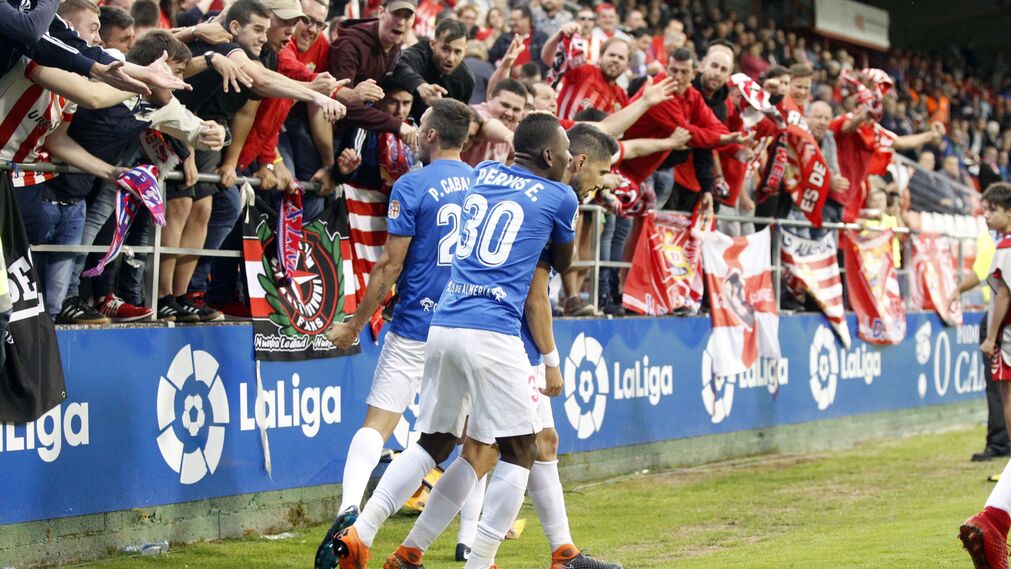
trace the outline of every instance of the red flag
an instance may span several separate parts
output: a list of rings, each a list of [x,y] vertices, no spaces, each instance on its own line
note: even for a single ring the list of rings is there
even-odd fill
[[[796,297],[801,298],[805,295],[810,295],[816,302],[846,348],[850,346],[851,338],[844,312],[842,281],[837,259],[837,250],[834,234],[828,233],[818,240],[806,239],[781,230],[781,255],[785,270],[785,279],[787,286]]]
[[[691,235],[692,221],[688,216],[668,213],[650,213],[645,216],[633,259],[624,287],[623,302],[625,307],[639,314],[650,315],[666,315],[680,308],[699,309],[703,289],[702,274],[702,262],[699,242]]]
[[[715,231],[701,233],[706,285],[711,305],[712,332],[706,349],[713,361],[713,374],[722,376],[745,372],[761,357],[780,357],[778,334],[779,317],[772,281],[770,239],[770,228],[748,236],[733,238]]]
[[[890,230],[867,232],[866,237],[848,229],[842,233],[846,272],[846,283],[851,305],[858,318],[858,336],[866,342],[876,344],[899,344],[906,335],[906,320],[892,254],[892,240],[895,234]]]
[[[928,310],[934,310],[945,324],[950,326],[961,325],[964,320],[960,304],[949,305],[948,301],[957,287],[955,272],[955,266],[957,255],[948,237],[939,235],[921,234],[912,236],[912,265],[915,276],[911,292],[913,305]]]
[[[821,227],[823,222],[822,208],[829,193],[829,169],[816,141],[810,133],[797,126],[790,125],[784,133],[788,150],[788,160],[796,176],[785,184],[787,189],[797,207],[815,227]]]

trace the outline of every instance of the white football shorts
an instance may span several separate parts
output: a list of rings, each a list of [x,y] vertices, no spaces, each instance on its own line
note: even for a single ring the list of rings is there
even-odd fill
[[[423,433],[449,433],[461,437],[466,423],[468,436],[482,443],[493,444],[499,438],[533,434],[541,430],[537,404],[531,392],[531,368],[520,338],[492,331],[432,326],[429,333],[421,393],[420,408],[416,429]]]
[[[402,414],[414,400],[415,396],[420,388],[425,361],[426,343],[402,337],[388,331],[377,363],[371,388],[366,403],[371,406],[390,412]]]

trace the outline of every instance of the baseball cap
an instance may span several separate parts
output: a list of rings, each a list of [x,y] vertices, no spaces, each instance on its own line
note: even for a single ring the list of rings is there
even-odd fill
[[[262,4],[268,9],[272,11],[277,17],[283,20],[300,19],[307,18],[301,8],[299,0],[262,0]]]
[[[384,0],[383,5],[390,11],[396,12],[395,11],[403,9],[407,9],[412,12],[416,12],[418,5],[417,0]]]

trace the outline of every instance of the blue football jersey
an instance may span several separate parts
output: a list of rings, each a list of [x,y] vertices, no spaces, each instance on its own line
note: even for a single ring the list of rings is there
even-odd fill
[[[458,237],[464,199],[473,182],[474,170],[468,164],[455,160],[436,160],[425,167],[401,177],[394,185],[391,193],[388,212],[388,234],[412,238],[397,285],[399,298],[390,327],[390,331],[409,339],[426,342],[430,325],[436,306],[450,276],[451,265]]]
[[[475,167],[475,184],[464,201],[459,241],[452,264],[452,273],[431,324],[442,326],[487,330],[515,336],[520,336],[520,322],[534,269],[546,244],[550,241],[561,244],[570,243],[574,237],[574,227],[578,214],[578,203],[575,193],[569,186],[542,178],[519,166],[507,166],[499,162],[487,161]]]

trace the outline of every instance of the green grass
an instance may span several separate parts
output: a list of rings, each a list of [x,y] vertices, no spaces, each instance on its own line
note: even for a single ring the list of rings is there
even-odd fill
[[[569,487],[566,496],[572,529],[577,545],[630,568],[729,567],[767,568],[818,567],[967,567],[971,564],[955,536],[960,521],[980,509],[992,487],[984,478],[1002,469],[1005,462],[969,463],[969,455],[982,448],[983,430],[973,429],[865,445],[849,451],[805,456],[771,456],[669,472],[640,474],[610,481]],[[170,554],[156,557],[115,557],[87,565],[103,568],[308,568],[324,526],[298,529],[296,538],[275,542],[257,538],[172,547]],[[503,543],[497,563],[504,569],[548,567],[548,546],[529,501],[520,515],[529,521],[521,539]],[[414,517],[398,514],[382,529],[374,550],[377,559],[369,567],[382,567],[382,560],[408,532]],[[452,561],[457,526],[455,522],[425,555],[428,569],[458,568],[463,564]]]

